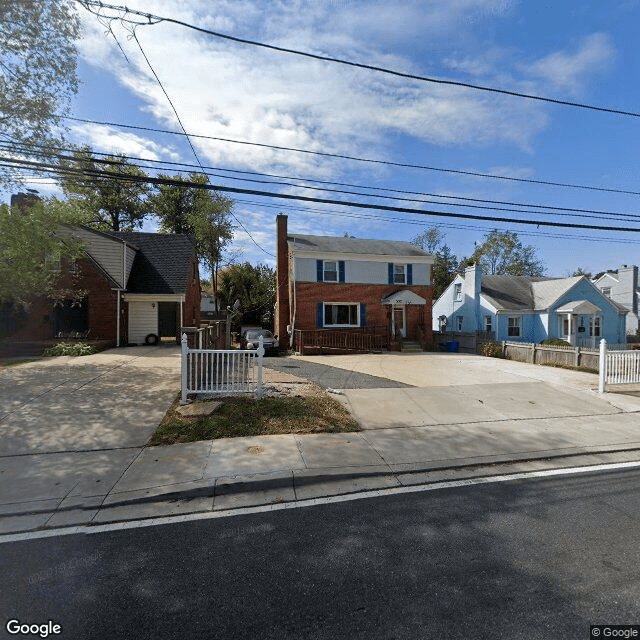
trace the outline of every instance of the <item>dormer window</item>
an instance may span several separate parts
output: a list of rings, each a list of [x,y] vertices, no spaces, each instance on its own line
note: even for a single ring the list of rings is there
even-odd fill
[[[611,287],[603,287],[602,290],[603,295],[607,297],[611,297]]]

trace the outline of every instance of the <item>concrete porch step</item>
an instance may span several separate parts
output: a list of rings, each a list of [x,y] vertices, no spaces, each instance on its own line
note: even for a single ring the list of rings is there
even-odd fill
[[[405,340],[402,342],[401,351],[404,352],[422,352],[423,350],[418,342],[414,341]]]

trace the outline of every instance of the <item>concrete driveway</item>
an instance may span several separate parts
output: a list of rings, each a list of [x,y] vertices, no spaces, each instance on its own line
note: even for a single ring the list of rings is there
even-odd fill
[[[4,531],[18,528],[28,512],[29,527],[38,522],[33,514],[42,513],[43,522],[50,516],[47,512],[58,507],[85,509],[94,503],[99,504],[139,454],[179,390],[180,356],[179,346],[115,348],[87,357],[57,357],[0,369],[0,514]]]
[[[347,389],[342,390],[356,418],[365,429],[385,429],[391,427],[413,427],[522,420],[612,415],[627,411],[640,411],[640,398],[610,393],[602,397],[597,394],[598,375],[467,354],[432,353],[416,354],[387,353],[340,356],[304,356],[299,359],[392,380],[408,386],[403,388]]]

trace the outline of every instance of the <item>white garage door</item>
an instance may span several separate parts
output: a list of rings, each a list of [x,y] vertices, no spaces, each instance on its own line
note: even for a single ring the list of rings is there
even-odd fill
[[[150,334],[158,334],[158,311],[156,302],[138,301],[129,301],[128,337],[129,343],[143,344],[146,336]]]

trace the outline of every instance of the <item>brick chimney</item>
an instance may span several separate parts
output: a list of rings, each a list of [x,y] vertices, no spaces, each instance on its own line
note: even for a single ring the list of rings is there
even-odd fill
[[[276,223],[277,231],[277,252],[276,275],[276,301],[274,333],[278,338],[280,349],[289,349],[289,338],[287,332],[287,327],[290,323],[289,277],[289,256],[287,238],[287,216],[283,214],[278,214]]]
[[[17,210],[23,214],[27,213],[29,209],[42,199],[37,194],[33,193],[28,193],[21,192],[12,195],[10,204],[12,210]]]

